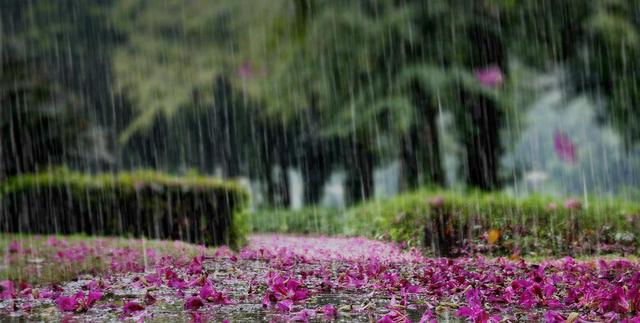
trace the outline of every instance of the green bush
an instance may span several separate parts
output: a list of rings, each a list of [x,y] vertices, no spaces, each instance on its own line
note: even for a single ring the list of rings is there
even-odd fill
[[[362,235],[429,247],[436,247],[446,239],[451,239],[457,248],[462,249],[475,245],[488,245],[486,235],[493,229],[500,238],[489,247],[497,252],[531,254],[559,254],[607,252],[606,248],[613,246],[635,250],[639,241],[637,237],[640,232],[640,205],[616,199],[598,200],[580,201],[580,207],[568,208],[564,206],[565,201],[537,196],[519,199],[496,193],[479,193],[463,194],[433,190],[424,190],[387,199],[368,202],[348,210],[345,216],[344,233],[350,235]],[[432,201],[437,196],[441,201]]]
[[[21,175],[11,178],[0,185],[0,229],[4,232],[37,233],[59,233],[63,234],[80,233],[95,235],[123,235],[144,236],[156,239],[175,239],[210,245],[224,244],[235,245],[242,243],[246,230],[242,212],[248,199],[248,193],[236,183],[223,181],[214,178],[195,176],[177,177],[150,171],[138,171],[125,173],[92,175],[74,172],[60,168],[41,173]]]
[[[252,213],[247,215],[249,226],[249,230],[253,232],[259,232],[309,234],[317,234],[332,235],[341,234],[343,225],[341,213],[337,210],[328,208],[305,208],[298,210],[274,209],[259,209]]]

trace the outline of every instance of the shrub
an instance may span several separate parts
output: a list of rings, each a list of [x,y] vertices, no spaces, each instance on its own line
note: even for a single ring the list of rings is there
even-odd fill
[[[247,215],[250,231],[255,232],[289,233],[306,234],[316,234],[333,235],[342,233],[342,218],[341,214],[338,210],[327,208],[305,208],[298,210],[274,209],[259,209],[252,213]]]
[[[503,194],[477,192],[464,195],[433,190],[424,190],[388,199],[368,202],[348,210],[345,216],[345,234],[363,235],[420,245],[433,249],[436,254],[447,256],[473,248],[479,248],[500,253],[517,254],[563,254],[580,253],[587,254],[614,251],[632,251],[636,249],[640,230],[640,205],[616,199],[604,200],[589,200],[588,207],[584,201],[573,199],[563,201],[537,196],[521,199],[512,198]]]
[[[247,193],[236,183],[223,181],[213,178],[195,176],[177,177],[150,171],[138,171],[125,173],[92,175],[74,172],[64,169],[54,169],[43,173],[27,174],[11,178],[0,186],[0,197],[2,204],[0,211],[0,229],[4,232],[37,233],[84,233],[94,235],[123,235],[144,236],[157,239],[175,239],[210,245],[225,244],[236,245],[242,242],[246,230],[241,213],[248,198]]]

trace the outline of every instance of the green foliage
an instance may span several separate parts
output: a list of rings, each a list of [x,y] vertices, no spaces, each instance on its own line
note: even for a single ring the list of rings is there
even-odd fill
[[[227,0],[212,2],[204,0],[192,1],[172,0],[161,3],[136,0],[116,2],[112,12],[114,24],[126,37],[125,45],[115,51],[113,65],[116,88],[130,99],[138,111],[133,123],[120,136],[120,142],[126,142],[135,132],[150,126],[158,114],[170,118],[177,110],[192,105],[195,96],[209,101],[214,83],[219,76],[236,74],[235,68],[242,64],[245,51],[251,51],[254,45],[263,44],[258,40],[264,37],[265,24],[271,24],[275,16],[282,8],[284,1],[255,2]]]
[[[242,243],[246,229],[241,218],[236,222],[235,216],[243,210],[247,203],[248,193],[236,183],[222,181],[218,179],[193,175],[178,177],[150,171],[138,171],[127,173],[89,175],[60,168],[41,173],[27,174],[10,178],[0,186],[2,232],[41,233],[80,233],[106,235],[130,235],[161,239],[171,238],[212,245],[224,243],[231,245]]]
[[[343,230],[342,214],[339,210],[323,208],[306,208],[299,210],[271,209],[259,209],[253,212],[247,214],[246,218],[248,219],[250,232],[265,232],[274,233],[313,234],[332,235],[341,234]]]
[[[57,87],[52,80],[34,73],[30,67],[29,62],[19,58],[20,53],[11,47],[0,47],[2,61],[0,61],[0,180],[20,173],[37,171],[50,165],[77,160],[82,154],[81,150],[88,142],[83,134],[87,131],[87,119],[73,114],[79,110],[75,97]]]
[[[590,252],[597,251],[601,244],[625,244],[636,247],[639,242],[636,238],[640,232],[640,205],[619,199],[603,200],[594,199],[588,201],[588,208],[584,201],[581,210],[568,209],[564,207],[562,201],[540,196],[517,199],[502,194],[473,192],[465,194],[434,190],[423,190],[388,199],[368,202],[348,210],[345,215],[345,233],[351,235],[361,235],[407,242],[411,245],[425,245],[425,226],[440,214],[453,219],[455,224],[454,231],[464,230],[458,234],[469,242],[481,240],[483,234],[492,229],[500,230],[502,238],[501,248],[506,252],[516,252],[546,254],[561,254],[569,252]],[[430,200],[436,196],[443,197],[444,204],[440,207],[430,206]]]

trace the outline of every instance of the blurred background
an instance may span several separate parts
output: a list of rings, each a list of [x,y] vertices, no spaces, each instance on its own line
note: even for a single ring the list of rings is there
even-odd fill
[[[633,0],[356,0],[352,1],[274,0],[58,0],[4,0],[0,2],[0,180],[62,164],[85,173],[150,168],[177,174],[198,173],[240,179],[252,189],[254,206],[298,208],[308,205],[343,207],[362,201],[429,186],[506,192],[516,196],[538,193],[560,196],[607,195],[640,198],[640,2]]]

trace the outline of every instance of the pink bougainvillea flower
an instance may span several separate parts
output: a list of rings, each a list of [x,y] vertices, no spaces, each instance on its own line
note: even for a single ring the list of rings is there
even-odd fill
[[[546,323],[562,323],[566,322],[566,320],[562,315],[555,311],[549,310],[544,315],[544,319]]]
[[[484,310],[482,303],[481,297],[481,293],[478,289],[472,288],[467,291],[465,295],[466,300],[468,305],[460,308],[455,314],[460,317],[464,317],[474,322],[489,322],[490,315]]]
[[[268,307],[271,303],[285,300],[293,302],[300,301],[308,298],[309,294],[308,290],[302,286],[300,282],[292,278],[280,274],[270,273],[268,274],[269,280],[269,289],[263,299],[263,306]],[[288,302],[284,303],[288,305]]]
[[[200,323],[204,322],[204,320],[201,313],[196,311],[192,311],[194,312],[190,312],[191,320],[192,323]]]
[[[56,299],[56,303],[58,307],[61,311],[74,311],[78,308],[78,304],[76,299],[75,297],[65,296],[60,296]]]
[[[441,208],[444,204],[444,197],[443,197],[439,195],[438,196],[432,197],[429,201],[429,205],[433,208]]]
[[[201,298],[197,296],[192,296],[188,298],[185,303],[184,308],[188,310],[196,310],[203,306],[204,304]]]
[[[147,291],[144,298],[144,301],[147,306],[155,304],[157,300],[155,296],[148,291]]]
[[[277,310],[284,312],[290,312],[292,309],[293,305],[293,301],[292,301],[288,299],[284,300],[277,302],[276,306]]]
[[[571,198],[566,200],[565,199],[564,206],[566,209],[575,210],[579,210],[582,208],[582,204],[580,200],[575,198]]]
[[[392,310],[377,321],[377,323],[411,323],[411,321],[405,313],[401,313],[400,311]]]
[[[167,284],[168,287],[176,289],[184,289],[188,287],[188,285],[184,280],[180,278],[174,277],[175,278],[171,278]]]
[[[146,308],[144,306],[134,301],[127,301],[123,306],[123,314],[126,316],[130,316],[136,313],[137,312],[142,311]]]
[[[203,299],[209,302],[213,302],[214,304],[221,305],[226,305],[231,304],[231,302],[226,295],[225,295],[221,292],[219,292],[215,291],[211,285],[205,285],[200,289],[199,296]]]
[[[4,281],[0,281],[0,300],[7,300],[15,297],[16,291],[13,282],[9,280],[2,280]]]
[[[504,78],[503,73],[500,67],[496,65],[492,65],[474,70],[474,74],[476,78],[483,86],[490,87],[496,87],[502,85]]]
[[[295,313],[293,313],[289,319],[290,322],[309,322],[309,320],[315,316],[315,312],[307,309],[303,309],[302,311]]]
[[[322,306],[322,312],[325,318],[330,320],[333,319],[337,318],[338,314],[337,310],[334,305],[330,304],[329,304]]]
[[[437,318],[436,316],[431,309],[427,309],[420,318],[419,323],[437,323]]]
[[[87,310],[93,306],[96,302],[102,298],[102,292],[93,290],[86,295],[82,291],[78,292],[73,296],[60,296],[56,299],[56,303],[61,311],[66,312],[82,312]]]
[[[98,301],[102,298],[103,295],[102,292],[96,290],[93,290],[89,291],[89,292],[87,297],[86,297],[84,305],[88,308],[92,306]]]
[[[15,240],[10,243],[9,242],[8,249],[9,253],[17,253],[19,252],[21,248],[20,244],[16,241]]]
[[[562,131],[556,130],[553,136],[554,149],[559,159],[566,163],[571,164],[575,163],[577,159],[577,152],[575,144],[571,139],[566,133]]]
[[[201,256],[194,257],[190,263],[188,267],[188,274],[195,274],[202,273],[203,269],[203,265],[204,255],[199,255]]]

